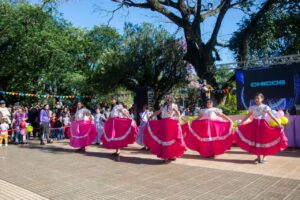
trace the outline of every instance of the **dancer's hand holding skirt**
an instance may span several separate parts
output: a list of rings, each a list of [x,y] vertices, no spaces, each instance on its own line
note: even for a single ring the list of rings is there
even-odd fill
[[[136,125],[131,119],[123,118],[119,118],[115,117],[117,118],[111,118],[107,121],[105,122],[104,127],[103,133],[101,137],[101,141],[103,142],[103,146],[108,149],[119,149],[128,146],[128,144],[133,144],[138,130]]]
[[[150,149],[150,151],[158,157],[167,160],[173,158],[177,158],[182,156],[186,149],[182,133],[181,128],[177,120],[169,119],[171,118],[166,118],[166,119],[150,121],[147,125],[144,130],[145,135],[144,142],[146,146]]]
[[[190,124],[187,123],[183,125],[183,129],[185,132],[185,142],[188,148],[192,150],[197,151],[201,156],[208,157],[222,154],[231,148],[233,137],[233,131],[230,122],[220,121],[218,120],[203,119],[199,120],[195,120]]]
[[[253,119],[253,121],[247,124],[241,125],[238,126],[234,139],[237,145],[242,149],[252,154],[259,155],[274,155],[287,148],[288,144],[287,139],[283,131],[280,127],[270,127],[267,121],[263,119]]]
[[[79,121],[74,121],[72,122],[69,130],[70,146],[74,147],[75,148],[83,148],[92,144],[95,139],[97,135],[97,131],[95,126],[93,122],[91,121],[81,120]]]

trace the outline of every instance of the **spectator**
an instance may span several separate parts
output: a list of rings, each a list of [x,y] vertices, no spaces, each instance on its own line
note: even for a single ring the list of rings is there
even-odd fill
[[[0,120],[2,121],[3,117],[4,118],[8,121],[6,121],[10,126],[11,122],[11,113],[7,107],[6,106],[6,102],[3,100],[1,100],[0,103]]]
[[[70,127],[71,121],[70,113],[68,112],[64,114],[63,118],[64,132],[64,137],[66,138],[68,131]]]
[[[39,119],[40,123],[40,143],[41,145],[45,145],[44,140],[45,137],[47,141],[47,143],[52,143],[52,140],[50,140],[49,135],[49,125],[50,121],[49,110],[49,106],[47,103],[43,108],[40,113]]]
[[[57,138],[57,140],[62,140],[63,138],[63,134],[62,136],[63,132],[63,120],[62,116],[58,116],[56,121],[55,122],[54,126],[55,130],[55,134]]]
[[[55,128],[55,124],[57,119],[56,118],[56,113],[54,112],[52,112],[52,115],[50,117],[50,137],[52,138],[56,138],[56,132],[54,128]]]
[[[21,144],[19,143],[23,144],[24,142],[23,137],[20,136],[20,126],[22,122],[27,120],[27,118],[26,113],[25,113],[23,108],[22,107],[18,107],[17,111],[14,114],[14,122],[13,120],[15,127],[15,144]]]
[[[1,120],[2,121],[0,127],[0,145],[1,147],[4,139],[5,146],[8,146],[8,132],[9,126],[7,122],[7,118],[6,117]]]
[[[28,121],[31,125],[33,128],[33,136],[35,139],[37,131],[37,130],[39,127],[39,105],[37,105],[35,106],[29,110],[28,115]]]

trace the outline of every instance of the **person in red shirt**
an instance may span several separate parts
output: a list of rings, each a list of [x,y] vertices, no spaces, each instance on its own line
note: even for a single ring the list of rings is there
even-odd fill
[[[51,132],[50,130],[50,136],[53,138],[57,138],[56,132],[54,128],[55,128],[55,124],[57,120],[56,115],[56,113],[52,112],[52,114],[50,118],[50,128]]]

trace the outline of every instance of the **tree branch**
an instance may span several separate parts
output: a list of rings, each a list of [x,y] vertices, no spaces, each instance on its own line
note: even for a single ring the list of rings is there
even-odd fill
[[[223,0],[219,15],[218,16],[213,32],[209,41],[207,45],[207,46],[210,52],[215,45],[217,40],[217,36],[219,32],[222,22],[226,13],[230,7],[231,0]]]
[[[135,1],[129,0],[113,0],[111,1],[116,2],[124,5],[130,7],[135,7],[151,9],[151,10],[156,11],[160,13],[165,16],[172,21],[177,25],[181,27],[182,27],[186,26],[188,22],[185,20],[181,18],[169,10],[162,4],[159,1],[155,0],[147,0],[146,2],[140,3],[136,3]]]
[[[246,61],[248,58],[248,40],[254,29],[253,29],[259,21],[265,14],[265,13],[271,9],[273,5],[278,3],[281,1],[279,0],[268,0],[256,14],[257,15],[254,15],[250,22],[244,30],[243,37],[241,42],[240,51],[240,61]]]
[[[196,8],[196,13],[194,15],[194,19],[193,24],[195,27],[195,25],[200,23],[201,19],[203,20],[202,16],[201,15],[201,8],[202,0],[197,0],[197,5],[195,6]]]

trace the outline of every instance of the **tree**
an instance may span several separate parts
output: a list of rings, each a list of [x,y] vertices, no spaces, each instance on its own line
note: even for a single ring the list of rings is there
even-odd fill
[[[251,19],[245,19],[240,25],[240,29],[236,31],[230,41],[230,49],[233,50],[238,60],[257,59],[264,57],[277,56],[292,54],[295,54],[300,51],[300,13],[299,15],[300,5],[294,0],[283,0],[282,2],[265,13],[265,16],[257,20],[257,23],[253,24]],[[247,33],[251,26],[251,34]]]
[[[240,9],[245,12],[249,12],[253,16],[251,19],[251,24],[256,24],[258,20],[262,18],[266,12],[281,1],[279,0],[267,0],[263,1],[247,0],[220,0],[218,4],[214,5],[210,1],[194,0],[145,0],[141,1],[133,0],[111,0],[117,2],[120,6],[135,7],[152,10],[161,14],[167,18],[179,27],[182,28],[184,33],[187,47],[187,51],[185,55],[185,60],[192,64],[195,68],[199,77],[202,79],[207,79],[210,84],[217,87],[217,82],[214,76],[215,75],[214,62],[220,58],[216,47],[219,44],[218,39],[218,35],[225,16],[230,9]],[[200,24],[209,18],[216,16],[216,19],[214,27],[210,37],[208,41],[204,41],[202,36],[204,33],[201,28]],[[252,32],[251,25],[245,33],[243,40],[247,40],[248,36]],[[257,6],[261,2],[261,6]]]
[[[163,95],[170,91],[174,85],[184,82],[186,74],[185,63],[183,59],[184,52],[182,46],[178,40],[177,40],[165,30],[161,28],[155,28],[153,25],[147,24],[140,26],[134,26],[128,23],[125,28],[123,38],[119,48],[112,51],[108,51],[101,56],[102,64],[98,69],[98,74],[95,73],[95,82],[99,84],[98,88],[108,91],[115,89],[119,86],[123,86],[129,90],[138,94],[141,89],[151,88],[154,92],[154,97],[156,106],[157,108]]]
[[[23,91],[33,93],[64,94],[82,94],[89,91],[86,83],[86,75],[89,70],[85,60],[86,55],[85,50],[84,31],[74,28],[68,23],[57,15],[55,10],[49,8],[31,5],[23,1],[19,1],[12,3],[9,1],[0,1],[0,60],[1,66],[0,77],[2,90],[15,91]],[[74,77],[78,78],[76,81]]]

